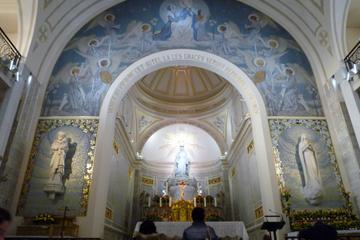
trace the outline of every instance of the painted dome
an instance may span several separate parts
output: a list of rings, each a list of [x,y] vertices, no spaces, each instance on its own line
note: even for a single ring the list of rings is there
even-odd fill
[[[194,103],[212,98],[221,92],[224,88],[229,87],[230,84],[225,80],[216,74],[199,68],[191,67],[180,67],[171,67],[162,69],[149,74],[140,80],[137,84],[137,86],[151,97],[160,101],[175,103]]]

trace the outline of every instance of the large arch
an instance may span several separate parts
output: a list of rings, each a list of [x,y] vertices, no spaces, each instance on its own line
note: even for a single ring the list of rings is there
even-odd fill
[[[249,77],[239,68],[225,59],[203,51],[184,49],[178,49],[158,52],[145,57],[135,62],[126,69],[118,76],[106,95],[101,108],[100,117],[100,123],[97,136],[96,157],[93,175],[93,183],[90,190],[90,196],[87,216],[82,220],[84,224],[82,230],[85,234],[94,237],[102,237],[103,229],[104,214],[106,205],[106,193],[109,184],[107,176],[109,169],[109,159],[111,159],[111,147],[115,129],[116,113],[122,98],[132,85],[142,77],[151,72],[166,67],[178,65],[186,65],[203,68],[214,72],[228,81],[241,93],[245,100],[250,112],[253,129],[253,135],[256,148],[256,156],[259,168],[260,184],[263,208],[265,213],[270,209],[277,211],[281,211],[280,197],[275,175],[275,170],[272,158],[272,152],[270,134],[265,106],[261,96],[257,89]]]
[[[49,46],[50,50],[48,55],[45,55],[44,59],[44,63],[41,70],[39,70],[41,74],[40,78],[44,84],[43,87],[47,85],[47,82],[49,78],[51,69],[53,68],[54,62],[52,59],[58,59],[53,55],[58,55],[59,49],[61,49],[65,46],[64,40],[68,39],[69,36],[66,33],[69,33],[69,29],[73,29],[75,25],[68,24],[70,25],[63,28],[66,29],[65,34],[61,34],[61,40],[54,40],[54,45]],[[299,43],[303,48],[312,66],[319,86],[325,81],[326,77],[326,73],[324,69],[319,68],[318,70],[315,66],[323,65],[323,58],[318,54],[316,54],[318,50],[314,48],[312,44],[307,44],[312,42],[310,38],[300,37],[298,35],[294,35]],[[283,19],[281,14],[276,14],[279,13],[275,11],[268,15],[273,17],[273,18],[282,24],[289,32],[293,34],[293,32],[298,32],[297,28],[292,29],[291,27],[301,25],[301,24],[296,23],[288,21],[287,24],[287,19]],[[79,14],[79,18],[76,18],[82,22],[86,22],[83,15]],[[59,44],[63,46],[63,47],[57,48],[56,46]],[[39,109],[38,111],[34,111],[37,116],[40,109]],[[331,117],[331,112],[326,115]],[[265,13],[270,12],[269,10],[263,12]],[[341,126],[337,126],[337,129],[341,128]],[[93,210],[90,205],[91,212]],[[322,93],[323,98],[325,93]],[[334,133],[335,137],[338,135]],[[72,34],[76,31],[73,30]],[[45,59],[49,60],[51,61],[46,61]],[[89,11],[86,12],[88,15]],[[42,98],[40,95],[39,99]],[[82,17],[84,19],[79,19]],[[81,28],[80,27],[75,27],[76,28]],[[46,66],[50,66],[49,68]],[[323,90],[320,92],[324,92]],[[47,49],[43,50],[46,51]],[[111,106],[111,104],[108,105]]]

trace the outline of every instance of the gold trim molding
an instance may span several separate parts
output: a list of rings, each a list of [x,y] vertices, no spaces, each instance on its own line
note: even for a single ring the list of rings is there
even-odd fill
[[[23,183],[20,197],[17,209],[17,215],[21,215],[24,209],[27,197],[30,187],[30,182],[34,168],[34,163],[38,153],[38,148],[41,142],[42,136],[50,131],[60,127],[67,126],[74,127],[80,129],[84,133],[89,134],[90,136],[89,148],[87,152],[87,156],[86,165],[83,177],[84,183],[82,189],[82,197],[80,201],[80,212],[79,216],[86,216],[89,197],[89,192],[93,174],[93,169],[95,157],[95,151],[96,137],[99,121],[98,119],[39,119],[35,135],[33,142],[28,164]]]

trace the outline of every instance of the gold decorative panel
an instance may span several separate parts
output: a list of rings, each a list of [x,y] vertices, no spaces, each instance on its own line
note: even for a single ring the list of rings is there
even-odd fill
[[[255,211],[255,218],[258,219],[263,217],[263,208],[264,207],[260,206],[256,208]]]
[[[151,185],[151,187],[154,183],[154,179],[147,177],[142,177],[142,183],[146,185]]]
[[[233,178],[236,174],[236,169],[234,166],[231,171],[231,175]]]
[[[113,212],[111,208],[107,207],[106,206],[105,214],[105,218],[109,220],[113,220]]]
[[[221,183],[221,177],[214,177],[216,178],[212,178],[208,180],[208,184],[211,185],[217,184]]]
[[[98,127],[98,119],[41,119],[38,123],[28,164],[16,214],[23,216],[34,216],[41,213],[50,213],[54,215],[60,215],[63,213],[58,209],[63,209],[66,205],[69,209],[69,215],[74,216],[85,216],[87,212],[87,208],[89,196],[89,191],[92,179],[95,154],[96,135]],[[44,191],[44,187],[49,180],[49,174],[51,170],[52,144],[55,138],[59,132],[64,133],[69,141],[69,149],[66,154],[63,179],[65,190],[63,194],[59,195],[53,200],[49,199],[47,195]]]
[[[252,140],[247,147],[247,151],[249,155],[254,149],[254,141]]]

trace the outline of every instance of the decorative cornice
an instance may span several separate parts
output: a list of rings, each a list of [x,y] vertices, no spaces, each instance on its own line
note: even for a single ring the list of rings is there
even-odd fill
[[[120,119],[118,117],[115,122],[115,134],[119,134],[118,135],[122,144],[120,147],[120,149],[124,149],[124,151],[128,160],[132,167],[134,167],[137,163],[136,155],[128,137],[128,135]]]

